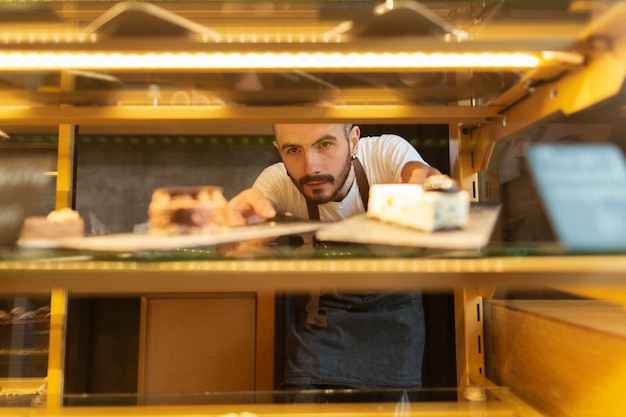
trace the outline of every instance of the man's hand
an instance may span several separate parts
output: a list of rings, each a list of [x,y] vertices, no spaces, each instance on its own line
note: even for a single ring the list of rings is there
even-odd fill
[[[256,223],[275,216],[276,210],[273,203],[262,195],[260,191],[253,188],[249,188],[239,193],[228,202],[226,207],[227,211],[229,224],[232,226],[237,226],[252,223]]]
[[[427,178],[434,175],[441,175],[441,172],[437,169],[420,162],[414,161],[416,162],[410,162],[405,165],[402,170],[401,176],[404,183],[420,184],[424,183]]]

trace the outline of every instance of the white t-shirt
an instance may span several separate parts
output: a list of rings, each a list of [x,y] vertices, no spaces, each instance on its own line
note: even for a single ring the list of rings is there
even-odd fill
[[[400,183],[402,169],[408,162],[415,161],[425,163],[422,157],[410,143],[400,136],[392,134],[384,134],[380,136],[360,138],[358,145],[358,158],[364,168],[369,184]],[[302,218],[308,218],[308,212],[305,198],[290,178],[283,163],[279,162],[268,167],[262,172],[253,184],[253,188],[259,189],[264,196],[276,204],[278,213],[289,212],[293,215]],[[359,194],[356,180],[345,198],[338,202],[329,202],[318,206],[321,221],[336,221],[348,218],[366,211]]]

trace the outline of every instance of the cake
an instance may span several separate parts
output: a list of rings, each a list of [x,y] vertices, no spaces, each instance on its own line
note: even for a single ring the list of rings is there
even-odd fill
[[[227,228],[226,201],[221,187],[213,186],[196,186],[194,187],[164,187],[154,190],[148,210],[150,233],[170,235],[187,234],[203,234],[220,232]]]
[[[84,221],[80,216],[78,212],[70,208],[62,208],[51,212],[46,216],[33,216],[25,218],[22,227],[20,239],[53,239],[69,237],[83,237],[85,232]]]
[[[436,176],[422,185],[412,184],[377,184],[371,186],[367,211],[367,216],[373,219],[425,232],[432,232],[440,230],[463,228],[467,223],[469,216],[470,199],[467,191],[456,189],[453,181],[446,176]]]

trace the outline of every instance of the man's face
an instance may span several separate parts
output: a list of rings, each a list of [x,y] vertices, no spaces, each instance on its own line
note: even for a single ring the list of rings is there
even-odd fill
[[[350,138],[346,137],[345,125],[339,124],[278,124],[274,126],[276,138],[275,144],[288,172],[302,193],[309,199],[317,204],[321,204],[343,198],[344,185],[350,174],[352,155],[356,153],[359,133],[358,127],[353,127],[349,134]]]

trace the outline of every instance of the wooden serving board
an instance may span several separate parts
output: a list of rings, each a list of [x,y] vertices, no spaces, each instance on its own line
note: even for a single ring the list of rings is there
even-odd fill
[[[329,225],[317,231],[316,236],[319,240],[368,244],[404,246],[444,249],[477,249],[487,245],[496,223],[502,205],[493,203],[471,203],[468,225],[462,229],[444,230],[431,233],[423,232],[396,225],[386,223],[369,218],[364,214],[356,216],[340,222]]]
[[[231,228],[221,233],[194,235],[167,236],[152,234],[127,233],[121,234],[96,235],[83,237],[52,239],[31,239],[18,241],[18,246],[25,248],[38,249],[52,249],[56,248],[73,249],[92,251],[121,252],[131,252],[157,250],[171,250],[181,248],[201,247],[259,239],[270,239],[285,235],[311,233],[323,226],[321,222],[293,222],[277,223],[272,222]]]

